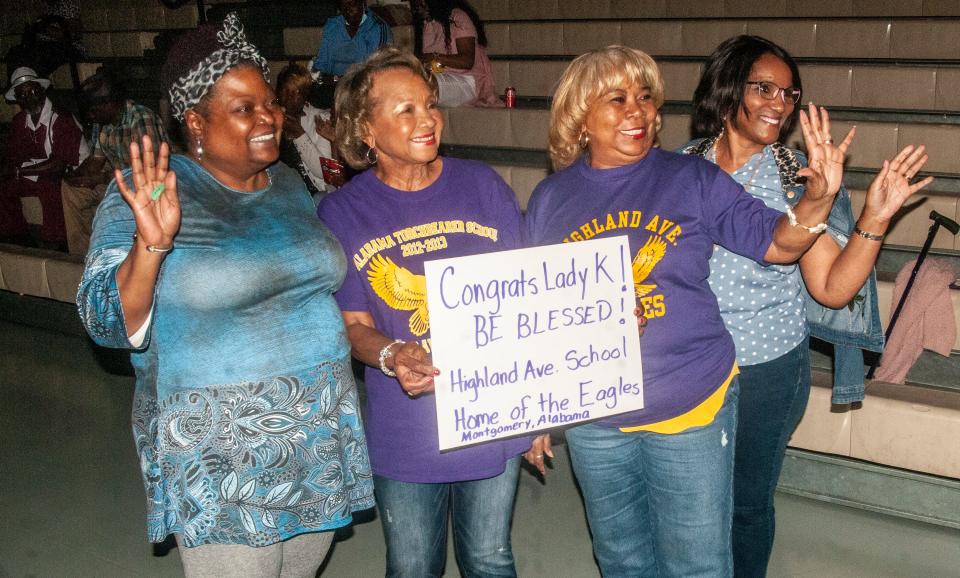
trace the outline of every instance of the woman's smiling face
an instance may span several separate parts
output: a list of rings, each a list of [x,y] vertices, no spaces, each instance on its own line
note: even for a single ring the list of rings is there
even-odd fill
[[[370,93],[373,109],[366,127],[366,144],[376,150],[380,167],[388,171],[393,167],[428,164],[437,158],[444,121],[433,92],[424,80],[409,69],[399,67],[381,71],[375,76]]]
[[[727,129],[746,141],[754,144],[760,148],[773,143],[779,139],[782,128],[794,111],[795,105],[791,98],[784,99],[782,89],[794,87],[794,78],[788,65],[778,57],[768,53],[756,60],[752,66],[748,81],[770,83],[781,89],[772,100],[768,100],[760,95],[757,84],[747,84],[742,104],[734,123],[728,123]]]
[[[613,168],[627,165],[640,160],[646,156],[656,139],[656,127],[658,113],[649,86],[629,85],[616,88],[594,99],[584,120],[583,130],[588,140],[589,158],[591,166],[595,168]]]
[[[203,164],[224,182],[230,184],[218,175],[225,174],[234,179],[245,179],[264,169],[278,159],[283,119],[283,112],[272,89],[265,81],[260,70],[256,66],[241,65],[232,69],[221,77],[212,88],[205,110],[201,142],[203,147]]]

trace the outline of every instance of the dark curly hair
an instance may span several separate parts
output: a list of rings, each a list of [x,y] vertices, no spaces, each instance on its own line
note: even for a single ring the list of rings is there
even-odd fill
[[[691,131],[694,138],[715,136],[722,130],[724,117],[736,118],[743,106],[743,100],[751,70],[755,62],[768,53],[782,60],[790,69],[793,78],[792,87],[802,91],[801,79],[796,62],[784,49],[771,41],[758,36],[740,35],[729,39],[720,44],[709,57],[693,97],[693,112],[691,122]],[[780,134],[784,137],[789,134],[801,107],[797,106],[784,124]]]

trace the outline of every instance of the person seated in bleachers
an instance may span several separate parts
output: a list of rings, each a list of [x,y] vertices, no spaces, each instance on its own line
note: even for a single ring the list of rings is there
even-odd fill
[[[276,92],[279,101],[284,110],[284,126],[280,150],[280,159],[300,174],[314,200],[318,202],[326,193],[335,189],[343,183],[343,167],[334,157],[331,144],[335,137],[329,110],[318,109],[308,102],[308,96],[313,86],[313,79],[305,67],[291,63],[278,73]],[[336,175],[338,166],[340,170]]]
[[[15,100],[21,110],[12,119],[0,170],[0,239],[31,245],[28,225],[23,213],[20,197],[38,196],[42,209],[41,246],[66,251],[66,236],[60,190],[61,179],[66,169],[79,166],[90,153],[80,125],[71,114],[56,110],[46,93],[51,81],[40,77],[32,68],[20,67],[13,71],[9,88],[5,95],[7,100]]]
[[[366,7],[366,0],[336,0],[340,15],[327,20],[323,30],[319,51],[313,62],[312,70],[320,74],[322,81],[333,83],[333,77],[342,76],[351,65],[362,62],[380,47],[393,42],[393,35],[390,26]]]
[[[160,118],[149,108],[126,98],[126,92],[121,82],[102,68],[81,84],[80,104],[88,121],[93,123],[91,131],[92,155],[85,160],[78,169],[64,178],[61,189],[68,249],[71,254],[85,255],[88,249],[94,214],[116,169],[129,168],[129,147],[131,142],[139,143],[146,134],[156,144],[168,141]]]
[[[472,7],[464,0],[410,0],[414,22],[414,45],[417,56],[429,65],[439,84],[439,105],[447,108],[465,105],[491,107],[504,105],[495,93],[492,67],[486,51],[487,42],[483,22]]]

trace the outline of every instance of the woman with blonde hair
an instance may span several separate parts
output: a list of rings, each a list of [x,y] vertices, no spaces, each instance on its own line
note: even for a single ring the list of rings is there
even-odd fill
[[[627,235],[632,252],[633,290],[648,322],[642,339],[644,409],[569,428],[566,436],[574,470],[583,494],[596,557],[603,576],[731,576],[732,475],[736,427],[738,375],[733,342],[722,321],[715,296],[707,282],[710,258],[717,244],[762,263],[792,263],[817,240],[840,184],[845,143],[835,147],[819,110],[812,104],[800,120],[810,155],[810,166],[797,173],[807,178],[807,193],[787,215],[766,207],[716,166],[699,158],[666,152],[655,146],[664,88],[656,63],[642,51],[614,45],[582,55],[573,61],[559,81],[551,109],[550,155],[557,172],[540,182],[529,203],[525,230],[533,245]],[[872,184],[909,195],[904,177],[910,164],[895,161]],[[545,451],[545,440],[539,437],[530,453]]]

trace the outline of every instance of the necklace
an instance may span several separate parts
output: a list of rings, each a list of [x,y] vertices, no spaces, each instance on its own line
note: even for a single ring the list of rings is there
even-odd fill
[[[763,151],[761,150],[750,177],[743,186],[744,190],[749,191],[748,189],[752,186],[763,165]],[[717,159],[717,147],[723,135],[720,135],[714,142],[713,146],[710,148],[708,160],[719,166]]]

